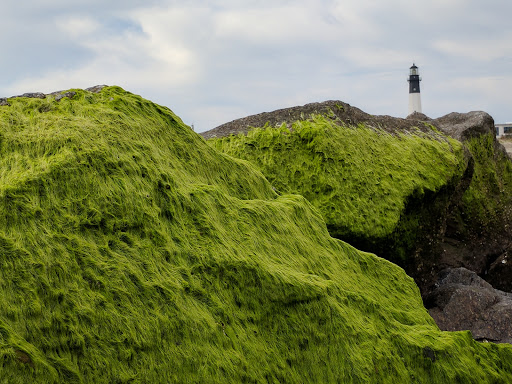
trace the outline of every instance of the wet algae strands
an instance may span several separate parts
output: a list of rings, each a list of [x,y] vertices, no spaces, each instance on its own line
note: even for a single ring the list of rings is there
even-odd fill
[[[421,201],[428,194],[433,196],[448,185],[457,184],[467,166],[461,143],[444,135],[433,129],[388,132],[383,129],[372,128],[366,125],[348,126],[319,113],[307,119],[297,121],[290,126],[256,128],[245,134],[209,140],[210,146],[235,157],[247,160],[256,165],[279,191],[303,195],[319,210],[326,221],[331,235],[367,249],[382,251],[387,248],[386,243],[392,243],[392,255],[385,255],[396,262],[406,258],[415,242],[417,219],[404,222],[404,213],[412,200]]]
[[[109,87],[96,94],[76,89],[73,98],[8,99],[10,106],[0,106],[0,382],[11,383],[269,383],[402,383],[419,382],[506,383],[512,381],[512,349],[509,345],[478,344],[468,332],[441,333],[423,307],[417,287],[401,268],[330,237],[318,211],[301,195],[277,195],[269,182],[249,163],[220,154],[181,122],[171,111],[116,87]]]
[[[301,194],[319,209],[336,234],[342,236],[348,233],[368,237],[385,237],[392,233],[399,221],[409,197],[423,195],[427,191],[437,191],[452,178],[461,176],[465,166],[461,143],[445,136],[434,130],[428,133],[418,130],[389,132],[363,125],[349,126],[319,114],[307,120],[296,121],[289,130],[288,126],[255,128],[246,135],[241,134],[208,141],[212,146],[233,156],[248,160],[258,166],[270,182],[280,191]]]

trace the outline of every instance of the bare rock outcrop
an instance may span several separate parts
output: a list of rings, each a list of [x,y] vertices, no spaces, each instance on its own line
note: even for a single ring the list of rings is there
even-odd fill
[[[87,91],[94,93],[98,93],[104,88],[108,86],[106,85],[97,85],[92,87],[86,88],[86,92]]]
[[[25,93],[21,95],[15,96],[12,97],[20,97],[33,98],[37,98],[42,99],[46,98],[46,94],[45,94],[41,92],[32,92],[28,93]]]
[[[469,139],[475,137],[490,133],[494,134],[495,130],[494,120],[488,113],[481,111],[475,111],[467,113],[458,113],[454,112],[433,120],[431,123],[446,134],[460,141],[464,141]]]
[[[512,343],[512,294],[497,290],[475,273],[462,267],[453,269],[447,269],[440,274],[436,287],[425,301],[430,314],[441,329],[449,331],[470,330],[476,340],[504,343]]]

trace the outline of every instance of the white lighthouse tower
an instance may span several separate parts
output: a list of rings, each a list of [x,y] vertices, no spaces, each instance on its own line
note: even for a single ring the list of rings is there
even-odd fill
[[[421,101],[420,92],[420,83],[421,79],[419,75],[418,67],[413,63],[413,66],[410,67],[410,74],[408,79],[409,85],[409,115],[415,112],[422,113]]]

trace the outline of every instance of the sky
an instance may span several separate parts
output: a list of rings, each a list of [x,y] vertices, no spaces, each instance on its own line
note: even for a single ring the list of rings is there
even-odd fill
[[[31,92],[50,92],[74,88],[85,88],[100,84],[115,85],[171,109],[188,125],[193,125],[197,132],[206,131],[226,122],[253,114],[314,102],[341,100],[372,114],[406,117],[408,110],[408,68],[414,63],[420,68],[423,113],[434,119],[451,112],[486,111],[499,123],[512,121],[512,0],[386,0],[214,0],[210,1],[142,0],[22,0],[4,0],[0,12],[0,98]]]

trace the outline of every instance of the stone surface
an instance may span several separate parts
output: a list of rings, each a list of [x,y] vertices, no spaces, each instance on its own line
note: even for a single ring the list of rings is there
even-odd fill
[[[6,98],[0,98],[0,106],[8,106],[10,105],[7,100]]]
[[[448,269],[441,272],[435,288],[425,300],[425,304],[440,329],[448,331],[469,330],[475,339],[483,341],[490,341],[502,343],[512,343],[512,294],[494,289],[490,284],[473,272],[461,267],[462,268]]]
[[[439,118],[432,121],[432,124],[439,128],[446,134],[460,141],[462,141],[485,134],[490,133],[496,134],[495,133],[494,119],[487,113],[482,111],[475,111],[467,113],[458,113],[454,112]]]
[[[98,85],[84,89],[87,91],[94,93],[98,93],[105,87],[107,87],[107,85]]]
[[[17,96],[13,96],[15,97],[19,97],[34,98],[38,98],[42,99],[46,98],[46,94],[39,92],[34,92],[32,93],[25,93],[21,95]]]
[[[428,121],[433,120],[424,114],[416,111],[411,114],[407,116],[407,119],[412,120],[424,121]]]
[[[55,101],[59,101],[64,98],[66,97],[70,99],[72,99],[76,94],[76,92],[71,91],[69,92],[59,92],[52,94],[55,95]]]

